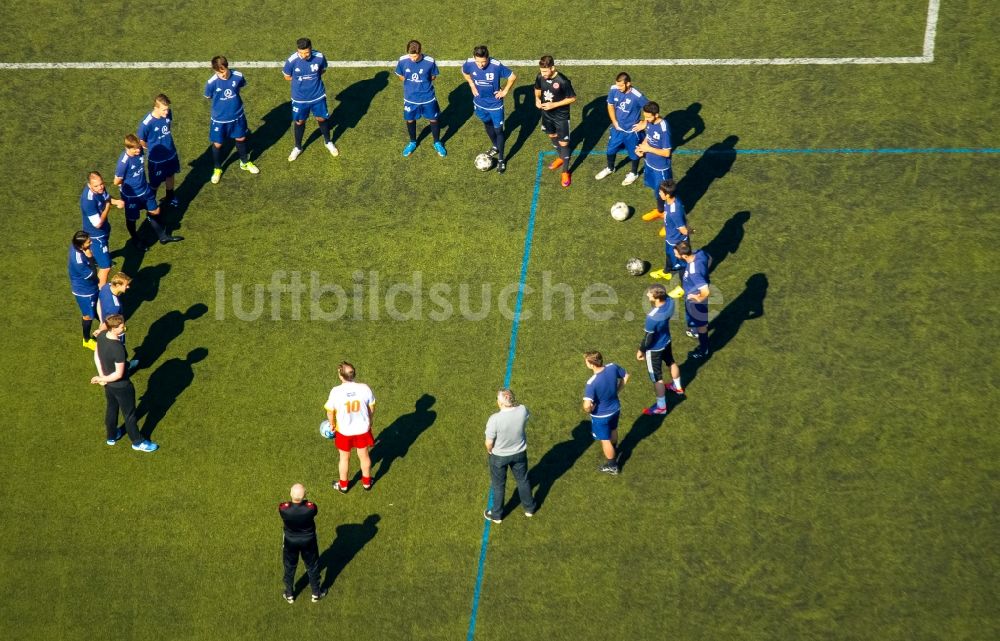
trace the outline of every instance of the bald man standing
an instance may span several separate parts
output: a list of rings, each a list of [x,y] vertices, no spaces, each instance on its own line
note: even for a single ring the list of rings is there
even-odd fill
[[[314,519],[318,511],[316,504],[305,499],[306,491],[302,484],[294,484],[290,492],[291,502],[284,502],[279,505],[279,512],[284,524],[283,562],[284,566],[284,580],[285,588],[283,596],[288,603],[293,603],[295,599],[294,588],[294,577],[300,553],[306,567],[312,592],[312,602],[317,602],[325,596],[328,591],[321,589],[318,546]]]

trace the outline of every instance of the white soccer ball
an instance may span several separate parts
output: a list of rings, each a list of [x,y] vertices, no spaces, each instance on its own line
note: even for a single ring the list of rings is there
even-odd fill
[[[487,153],[482,153],[477,155],[475,159],[475,166],[477,170],[485,172],[490,170],[493,166],[493,160]]]
[[[325,439],[334,439],[334,432],[331,427],[329,420],[323,420],[320,425],[319,429],[321,436]]]
[[[624,202],[616,202],[611,208],[610,213],[612,218],[617,221],[624,221],[629,217],[630,209],[628,205]]]
[[[626,271],[631,275],[638,276],[644,273],[646,269],[645,261],[639,258],[634,257],[627,260],[626,265]]]

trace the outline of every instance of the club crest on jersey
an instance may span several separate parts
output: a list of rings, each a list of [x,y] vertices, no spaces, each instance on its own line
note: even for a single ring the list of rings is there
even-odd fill
[[[234,93],[232,89],[226,89],[224,92],[224,97],[225,99],[229,99],[233,98],[235,94]]]
[[[560,85],[557,81],[556,83],[553,83],[553,87],[556,89],[557,89],[561,86]]]

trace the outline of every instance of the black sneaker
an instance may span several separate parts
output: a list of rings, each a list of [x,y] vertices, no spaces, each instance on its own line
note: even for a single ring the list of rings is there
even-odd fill
[[[505,161],[498,161],[497,166],[497,170],[496,170],[498,174],[502,174],[505,173],[506,167]]]
[[[491,158],[495,158],[499,155],[499,151],[496,147],[492,147],[488,150],[487,155]]]
[[[702,360],[707,359],[709,355],[709,351],[703,351],[699,349],[695,349],[688,353],[688,357],[697,360]]]
[[[283,598],[290,604],[294,603],[295,597],[293,593],[288,591],[284,591],[283,594]]]
[[[502,523],[502,518],[498,516],[494,516],[491,510],[485,510],[483,513],[484,518],[489,521],[495,524],[499,524]]]
[[[618,475],[619,471],[617,464],[613,463],[605,463],[599,468],[599,472],[606,473],[610,475]]]
[[[349,488],[344,488],[336,479],[333,483],[334,488],[338,490],[339,492],[343,494],[347,494]]]
[[[164,245],[169,243],[176,242],[184,241],[184,237],[177,235],[171,235],[173,236],[168,236],[160,240],[159,242]]]
[[[314,603],[318,602],[326,596],[329,590],[322,590],[321,592],[312,594],[311,600]]]

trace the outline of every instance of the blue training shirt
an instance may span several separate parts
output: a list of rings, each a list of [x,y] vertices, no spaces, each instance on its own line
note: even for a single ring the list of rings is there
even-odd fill
[[[673,203],[665,203],[665,210],[664,225],[666,232],[666,242],[671,245],[675,245],[680,242],[688,239],[688,237],[679,231],[679,227],[687,227],[684,207],[680,199],[675,197]]]
[[[71,242],[68,257],[68,273],[73,293],[80,296],[92,295],[98,293],[98,277],[89,257],[84,252],[79,250]]]
[[[130,156],[127,152],[123,152],[117,164],[115,172],[116,178],[122,178],[121,192],[124,197],[143,197],[150,191],[145,172],[144,154],[141,149],[138,155]]]
[[[647,313],[644,326],[645,332],[652,335],[647,345],[649,351],[658,351],[664,349],[670,344],[671,340],[669,321],[674,314],[675,306],[673,299],[668,297],[662,306],[658,307],[653,307],[651,311]]]
[[[403,78],[403,92],[404,102],[415,104],[425,104],[437,100],[432,80],[440,74],[434,58],[424,55],[418,62],[413,62],[408,55],[400,57],[394,73]]]
[[[283,68],[284,75],[291,77],[291,99],[295,102],[312,103],[324,98],[326,94],[322,76],[328,65],[325,55],[313,49],[309,58],[305,59],[300,58],[297,52],[288,57]]]
[[[172,134],[172,111],[168,111],[165,118],[156,118],[151,111],[140,123],[135,134],[139,139],[146,142],[150,162],[162,162],[176,157],[177,153]]]
[[[646,128],[646,141],[649,146],[658,149],[668,149],[672,148],[669,127],[665,119],[661,118],[659,122],[655,123],[649,123]],[[662,156],[650,153],[644,155],[647,168],[659,170],[666,170],[670,165],[670,159]]]
[[[701,289],[710,285],[708,272],[709,266],[709,255],[703,248],[694,253],[695,259],[686,266],[682,276],[682,285],[686,295],[695,294]]]
[[[98,292],[98,298],[100,305],[100,321],[103,322],[109,316],[113,314],[121,314],[122,307],[118,298],[111,290],[111,285],[108,281]]]
[[[493,111],[503,108],[503,99],[497,99],[494,95],[501,87],[501,80],[510,77],[514,72],[494,58],[490,58],[488,64],[484,69],[480,69],[473,58],[469,58],[463,65],[462,69],[463,73],[471,76],[479,94],[473,101],[475,106],[486,110]]]
[[[110,196],[106,190],[99,194],[92,191],[89,186],[85,186],[80,198],[80,205],[82,217],[82,228],[93,238],[106,238],[111,230],[110,221],[106,220],[99,226],[100,219],[105,207],[110,200]]]
[[[243,103],[240,94],[240,89],[246,85],[246,81],[241,71],[231,70],[228,78],[224,80],[215,74],[206,82],[204,96],[211,100],[211,121],[218,123],[229,123],[238,120],[244,113]]]
[[[601,418],[611,416],[619,412],[621,407],[618,395],[618,381],[626,376],[626,371],[614,362],[605,365],[603,370],[592,375],[585,384],[584,399],[590,401],[594,405],[590,415],[595,418]]]
[[[614,105],[616,116],[620,129],[627,131],[631,130],[642,118],[642,109],[648,102],[647,98],[633,86],[626,92],[622,92],[613,84],[609,92],[607,101],[609,105]]]

